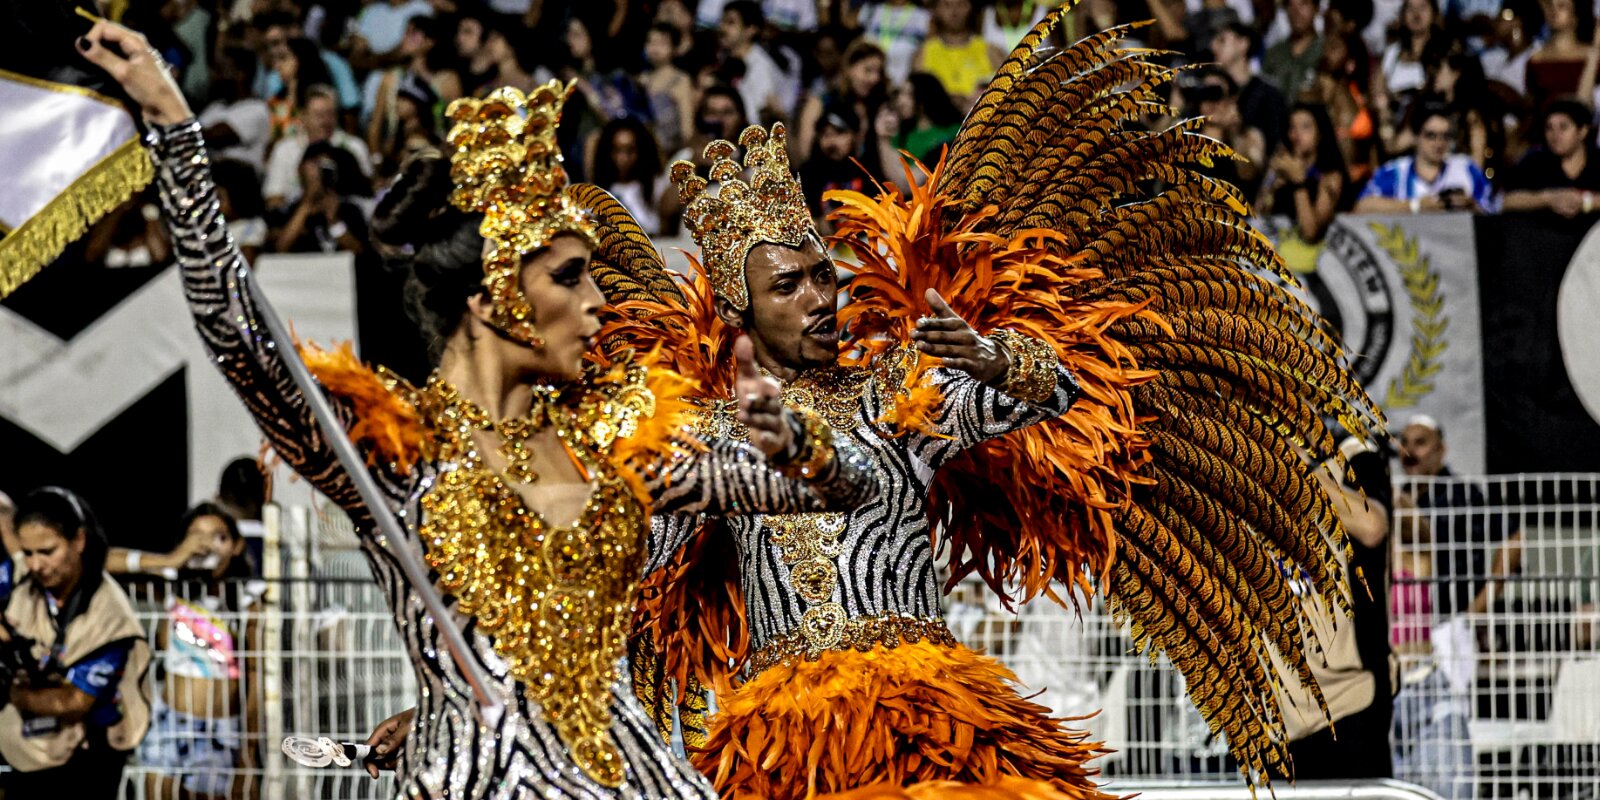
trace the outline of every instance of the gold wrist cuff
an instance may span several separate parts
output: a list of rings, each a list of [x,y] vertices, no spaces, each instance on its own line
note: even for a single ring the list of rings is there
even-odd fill
[[[1041,403],[1052,397],[1057,388],[1059,359],[1052,346],[1043,340],[1023,335],[1011,330],[1003,329],[990,332],[990,337],[998,341],[1008,352],[1011,363],[1000,388],[1006,394],[1029,403]]]
[[[832,428],[820,415],[809,409],[790,409],[801,420],[802,430],[799,451],[793,460],[781,465],[776,465],[776,470],[784,476],[798,480],[812,480],[821,475],[835,458]]]

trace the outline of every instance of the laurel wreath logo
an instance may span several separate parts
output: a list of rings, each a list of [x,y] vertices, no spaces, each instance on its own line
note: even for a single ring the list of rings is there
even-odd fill
[[[1444,312],[1445,296],[1440,290],[1440,275],[1431,267],[1431,260],[1421,253],[1415,237],[1407,237],[1398,225],[1372,223],[1371,228],[1377,236],[1379,245],[1395,263],[1402,279],[1412,312],[1410,350],[1404,370],[1389,382],[1383,407],[1390,410],[1413,407],[1434,389],[1434,378],[1442,368],[1442,357],[1448,346],[1445,334],[1449,327],[1449,318]]]

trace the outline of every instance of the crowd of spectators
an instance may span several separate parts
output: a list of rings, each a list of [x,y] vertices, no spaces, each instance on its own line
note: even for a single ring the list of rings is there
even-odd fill
[[[934,161],[1003,57],[1056,0],[266,0],[167,0],[110,4],[125,22],[146,32],[176,70],[220,161],[216,172],[234,234],[251,258],[261,252],[370,252],[367,215],[408,156],[441,145],[449,101],[507,85],[526,89],[556,77],[576,84],[560,131],[569,173],[614,192],[652,235],[674,235],[681,210],[665,174],[675,159],[701,160],[704,144],[756,122],[788,124],[792,159],[819,218],[826,190],[905,183],[899,153]],[[1116,25],[1152,21],[1129,31],[1131,41],[1166,51],[1174,64],[1195,64],[1171,88],[1174,117],[1145,120],[1151,127],[1205,114],[1204,133],[1229,143],[1246,158],[1213,167],[1216,177],[1235,183],[1260,212],[1289,218],[1287,235],[1315,243],[1338,212],[1535,211],[1575,217],[1593,213],[1600,182],[1593,111],[1600,50],[1591,4],[1562,0],[1083,0],[1066,19],[1065,40]],[[170,251],[145,197],[110,216],[92,236],[88,259],[115,267],[161,263]]]

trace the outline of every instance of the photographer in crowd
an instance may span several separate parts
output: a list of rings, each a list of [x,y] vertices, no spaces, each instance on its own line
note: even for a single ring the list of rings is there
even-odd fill
[[[62,797],[85,800],[116,797],[129,752],[139,745],[149,725],[149,698],[144,679],[152,656],[125,592],[103,572],[108,545],[89,507],[70,490],[47,486],[29,493],[16,506],[16,524],[21,553],[0,565],[0,679],[6,688],[0,694],[0,753],[13,770],[0,779],[8,798]]]

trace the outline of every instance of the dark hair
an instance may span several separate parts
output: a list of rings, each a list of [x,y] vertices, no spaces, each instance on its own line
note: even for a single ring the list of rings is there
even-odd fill
[[[1324,174],[1346,174],[1347,170],[1344,158],[1339,148],[1335,129],[1325,106],[1319,103],[1297,102],[1291,108],[1289,116],[1302,112],[1311,116],[1317,132],[1317,142],[1313,165],[1318,172]],[[1284,145],[1288,145],[1286,124]]]
[[[856,136],[861,136],[861,120],[851,103],[836,101],[825,106],[817,120],[813,148],[814,153],[820,145],[820,135],[827,127],[832,127],[847,131]]]
[[[765,25],[765,16],[761,4],[755,0],[731,0],[723,6],[722,14],[733,12],[738,16],[742,24],[747,27],[759,27]]]
[[[449,161],[434,153],[413,158],[403,166],[399,176],[373,212],[372,233],[377,241],[409,252],[387,260],[390,267],[406,273],[405,296],[407,315],[417,324],[428,347],[431,364],[437,364],[447,340],[466,312],[466,300],[483,292],[482,237],[478,229],[482,216],[460,212],[448,202],[453,187]]]
[[[645,125],[631,116],[612,120],[602,129],[596,144],[592,182],[605,190],[625,179],[637,180],[643,185],[647,199],[655,196],[655,183],[662,171],[660,151],[653,135]],[[618,174],[613,156],[615,136],[622,131],[632,132],[635,140],[637,151],[636,163],[632,175],[625,177]]]
[[[229,46],[220,49],[218,53],[220,59],[231,63],[236,73],[247,82],[253,81],[258,69],[258,60],[255,53],[248,48],[235,46]]]
[[[738,91],[729,85],[717,83],[707,87],[702,93],[695,110],[695,116],[697,121],[704,116],[707,101],[714,97],[719,97],[729,100],[738,111],[741,120],[734,132],[734,137],[752,122],[745,115],[745,106],[742,97]]]
[[[309,39],[302,37],[288,39],[287,46],[296,58],[297,66],[296,84],[300,95],[293,99],[297,106],[303,104],[309,95],[310,89],[317,86],[332,86],[333,79],[317,45]],[[287,91],[286,84],[283,91]]]
[[[59,630],[64,630],[77,615],[87,610],[90,599],[99,588],[102,581],[108,549],[104,533],[90,507],[79,495],[63,487],[47,486],[28,493],[17,504],[14,523],[19,530],[26,524],[40,524],[52,529],[70,542],[81,534],[85,537],[84,548],[81,558],[81,575],[70,596],[62,600]]]
[[[1424,51],[1437,39],[1445,35],[1443,28],[1444,16],[1439,0],[1421,0],[1427,3],[1433,12],[1433,24],[1421,35],[1425,37],[1419,52]],[[1406,26],[1403,0],[1400,11],[1396,16],[1391,28],[1392,36],[1401,46],[1403,50],[1414,46],[1415,35]]]
[[[264,216],[265,211],[260,180],[253,166],[234,159],[219,158],[212,162],[211,174],[217,187],[226,192],[232,208],[230,219],[241,220]]]
[[[186,511],[180,521],[180,536],[186,536],[189,528],[196,520],[206,517],[218,518],[223,524],[231,542],[241,542],[244,538],[239,529],[238,522],[234,515],[220,504],[208,501],[202,501]],[[255,573],[248,547],[238,555],[231,557],[227,568],[221,577],[225,579],[239,579],[251,577]]]
[[[1373,0],[1329,0],[1328,10],[1335,10],[1354,26],[1355,31],[1359,32],[1368,27],[1373,20],[1375,12]]]
[[[968,0],[968,13],[962,24],[962,29],[954,32],[963,32],[975,35],[980,33],[977,22],[980,5],[972,0]],[[933,36],[948,32],[942,29],[942,25],[935,15],[930,15],[928,35]],[[927,4],[931,13],[931,7],[938,0],[931,0]]]
[[[1546,125],[1551,117],[1559,115],[1568,117],[1580,128],[1594,128],[1594,113],[1580,100],[1571,95],[1556,98],[1545,105],[1540,118]]]
[[[914,104],[934,127],[945,127],[958,124],[962,121],[962,113],[954,104],[941,81],[932,75],[919,71],[908,76],[907,83],[912,93]]]
[[[259,32],[264,32],[273,27],[296,28],[300,26],[300,18],[295,14],[285,11],[270,11],[253,16],[250,24]]]
[[[347,149],[334,145],[330,140],[310,143],[306,148],[301,160],[302,164],[309,162],[332,161],[336,180],[331,189],[341,197],[370,196],[372,192],[370,181],[366,177],[356,156]]]
[[[256,459],[248,457],[240,457],[229,462],[224,468],[219,478],[217,496],[219,500],[230,505],[240,513],[259,513],[261,508],[266,502],[267,478]]]
[[[1457,119],[1449,107],[1442,103],[1430,101],[1414,103],[1411,109],[1411,120],[1410,129],[1414,135],[1420,135],[1425,124],[1429,120],[1436,117],[1445,118],[1450,124],[1453,131],[1457,126]]]
[[[667,36],[674,52],[679,45],[682,39],[682,33],[677,28],[665,23],[653,23],[648,30],[649,33],[659,33]]]

